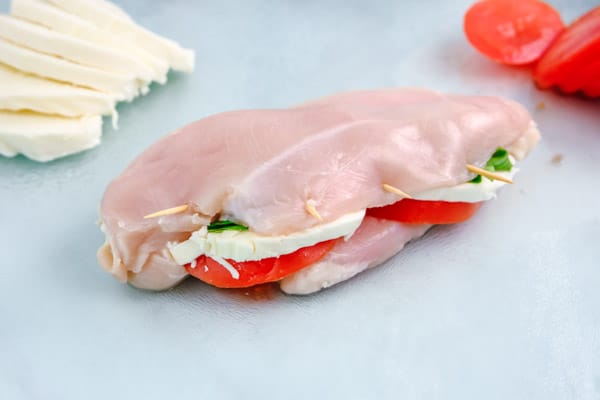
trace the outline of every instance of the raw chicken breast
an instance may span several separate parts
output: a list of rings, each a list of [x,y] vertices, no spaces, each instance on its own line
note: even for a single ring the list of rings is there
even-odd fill
[[[369,268],[379,265],[400,251],[408,242],[422,236],[432,225],[410,224],[404,224],[392,221],[383,220],[367,216],[358,229],[349,240],[338,243],[322,260],[283,279],[280,283],[281,290],[289,294],[310,294],[346,280]]]
[[[537,141],[538,135],[526,110],[516,103],[495,97],[453,96],[417,89],[390,89],[344,93],[284,110],[254,110],[223,113],[193,123],[157,142],[141,155],[109,185],[101,204],[101,220],[108,240],[99,257],[101,264],[119,278],[145,288],[162,289],[172,286],[185,276],[172,261],[173,274],[163,274],[164,280],[143,280],[137,275],[157,269],[152,256],[162,253],[168,241],[181,241],[219,214],[247,225],[254,232],[270,235],[286,234],[322,223],[305,211],[305,202],[312,201],[325,221],[332,221],[348,213],[395,202],[399,197],[382,190],[382,184],[387,183],[413,194],[429,189],[462,183],[473,177],[465,170],[465,164],[483,165],[499,145],[506,148],[518,158],[523,157]],[[190,206],[186,213],[145,220],[143,215],[183,204]],[[160,259],[161,268],[167,268],[167,260]]]
[[[384,205],[397,201],[397,196],[381,190],[384,182],[412,195],[432,188],[452,186],[470,180],[465,164],[482,165],[498,146],[511,150],[529,128],[530,118],[525,110],[514,103],[491,97],[439,96],[395,107],[389,98],[365,93],[362,101],[369,106],[362,108],[357,97],[342,96],[340,103],[330,97],[330,103],[318,103],[310,108],[318,112],[333,110],[343,112],[349,117],[346,121],[305,139],[248,173],[241,184],[235,185],[224,206],[224,213],[264,234],[286,234],[320,223],[305,212],[305,202],[311,201],[325,221],[331,221],[344,214],[370,207]],[[371,105],[379,102],[382,106],[377,108]]]

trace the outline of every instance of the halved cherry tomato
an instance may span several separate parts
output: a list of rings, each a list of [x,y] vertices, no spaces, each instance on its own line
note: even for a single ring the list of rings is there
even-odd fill
[[[596,79],[591,82],[589,82],[584,86],[582,90],[586,96],[591,97],[600,97],[600,73],[596,78]]]
[[[600,7],[597,7],[578,19],[561,34],[539,61],[534,72],[534,79],[539,87],[546,88],[556,86],[566,93],[571,93],[581,90],[592,97],[599,94],[595,82],[600,74]],[[591,88],[586,87],[591,84]]]
[[[508,64],[516,65],[532,63],[538,59],[564,28],[564,25],[558,12],[549,5],[537,0],[484,0],[476,3],[468,10],[464,18],[464,30],[468,39],[477,50],[493,60]]]
[[[382,207],[368,209],[366,214],[374,217],[411,224],[449,224],[461,222],[470,218],[477,210],[482,203],[453,202],[403,199],[395,203]]]
[[[189,263],[184,267],[193,276],[216,287],[225,288],[238,288],[249,287],[263,283],[276,281],[320,260],[333,248],[337,240],[335,239],[318,243],[314,245],[302,248],[292,253],[275,257],[252,261],[239,262],[232,260],[225,260],[239,272],[239,279],[235,279],[225,267],[213,259],[204,255],[198,257],[194,269]]]
[[[566,73],[564,77],[560,81],[556,83],[562,92],[567,93],[573,93],[582,89],[600,76],[600,53],[597,61],[587,63],[578,68],[575,73]]]

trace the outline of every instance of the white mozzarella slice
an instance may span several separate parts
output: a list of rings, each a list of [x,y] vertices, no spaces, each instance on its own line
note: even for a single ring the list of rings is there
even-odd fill
[[[116,12],[106,5],[104,1],[74,0],[48,0],[54,5],[68,12],[90,21],[101,29],[109,30],[130,41],[149,52],[167,60],[173,69],[187,72],[191,72],[194,67],[194,52],[189,49],[185,49],[175,42],[160,36],[140,26],[128,18],[123,17],[122,12]]]
[[[131,100],[138,94],[138,88],[135,76],[108,72],[77,64],[55,57],[24,48],[7,41],[0,39],[0,62],[17,69],[43,77],[74,84],[79,86],[91,88],[110,94],[117,100]]]
[[[491,180],[483,176],[480,183],[465,183],[450,187],[435,188],[411,196],[415,199],[422,200],[456,202],[468,202],[472,203],[490,200],[496,197],[496,191],[507,183],[497,180]],[[518,171],[514,166],[511,171],[501,172],[494,172],[511,180]],[[511,158],[513,165],[515,161]]]
[[[92,148],[100,143],[102,120],[100,116],[87,116],[75,118],[70,118],[55,116],[50,116],[28,112],[20,112],[0,111],[0,154],[11,157],[20,153],[34,160],[44,162]]]
[[[108,12],[128,20],[132,20],[132,18],[120,7],[113,3],[109,1],[103,0],[95,0],[95,2],[98,7],[102,7]]]
[[[52,55],[84,65],[97,68],[102,70],[115,72],[127,75],[133,73],[143,87],[152,81],[152,70],[134,58],[122,52],[82,40],[76,37],[53,31],[43,26],[5,15],[0,15],[0,36],[6,40],[27,48],[43,53]]]
[[[365,215],[365,210],[342,216],[337,220],[287,235],[275,236],[260,235],[249,231],[238,231],[208,232],[205,227],[193,233],[189,239],[183,242],[168,246],[171,254],[176,262],[180,265],[190,263],[203,253],[208,256],[239,261],[247,261],[279,256],[283,254],[289,254],[301,248],[313,245],[317,243],[336,238],[351,236],[359,226]]]
[[[169,66],[168,62],[159,58],[120,36],[109,31],[100,29],[90,22],[69,13],[42,0],[13,0],[11,4],[11,15],[46,27],[56,32],[75,37],[90,43],[128,55],[142,63],[152,71],[152,80],[162,84],[166,83]]]
[[[71,117],[97,115],[107,115],[116,113],[114,99],[102,92],[76,87],[71,85],[45,79],[32,75],[26,74],[9,67],[0,64],[0,85],[2,89],[0,93],[0,110],[20,111],[27,110],[45,114],[50,114]]]

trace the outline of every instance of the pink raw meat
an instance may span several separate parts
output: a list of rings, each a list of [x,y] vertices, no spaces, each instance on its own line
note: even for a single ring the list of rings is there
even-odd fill
[[[331,252],[318,262],[283,279],[280,284],[283,291],[290,294],[310,294],[348,279],[367,269],[374,267],[384,262],[400,251],[408,242],[423,235],[431,225],[413,224],[404,224],[366,216],[359,228],[349,240],[338,243]]]

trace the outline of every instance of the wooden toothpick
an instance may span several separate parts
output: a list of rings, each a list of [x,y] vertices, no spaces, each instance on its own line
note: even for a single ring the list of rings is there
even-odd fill
[[[383,189],[384,190],[388,192],[396,194],[402,197],[409,198],[409,199],[413,197],[400,189],[385,183],[381,185]]]
[[[502,175],[492,172],[486,170],[472,165],[467,164],[466,167],[468,171],[484,176],[490,179],[493,179],[501,181],[507,183],[512,184],[513,182],[512,180]]]
[[[315,218],[320,221],[323,221],[323,219],[315,207],[313,202],[309,200],[305,204],[305,208],[306,212],[313,216]]]
[[[147,219],[148,219],[162,216],[175,214],[180,213],[186,211],[189,207],[187,204],[186,205],[182,205],[175,207],[164,209],[147,215],[142,218]]]

